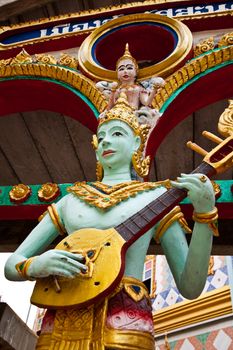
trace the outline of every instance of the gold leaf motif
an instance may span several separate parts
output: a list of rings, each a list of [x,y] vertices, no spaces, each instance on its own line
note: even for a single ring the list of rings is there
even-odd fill
[[[228,33],[222,36],[218,43],[218,47],[233,45],[233,32],[229,33]]]
[[[195,57],[207,52],[208,51],[213,50],[215,46],[214,42],[214,38],[212,37],[209,38],[202,41],[198,44],[196,46],[194,49],[194,55]]]
[[[229,100],[229,105],[224,111],[221,115],[219,119],[218,126],[218,130],[220,134],[226,137],[233,135],[233,100]]]
[[[1,60],[0,61],[0,68],[4,67],[10,64],[11,64],[12,60],[12,58],[11,58],[4,60],[5,59]]]
[[[65,53],[63,53],[63,55],[62,53],[59,61],[59,64],[72,68],[77,69],[78,67],[78,60],[76,58],[69,55]]]
[[[33,61],[32,56],[29,55],[25,49],[22,49],[22,50],[17,56],[12,59],[11,64],[28,63],[32,63]]]
[[[57,61],[55,57],[51,55],[47,54],[36,54],[35,57],[37,62],[48,64],[57,64]]]

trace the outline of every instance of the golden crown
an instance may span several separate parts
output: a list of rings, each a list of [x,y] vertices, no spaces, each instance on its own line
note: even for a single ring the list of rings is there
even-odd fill
[[[121,92],[120,95],[113,108],[109,110],[104,112],[103,114],[104,115],[99,118],[99,123],[98,128],[104,123],[113,120],[119,120],[124,122],[129,125],[136,135],[140,136],[141,142],[139,150],[143,152],[147,139],[148,134],[150,129],[150,126],[146,124],[142,124],[140,125],[136,116],[133,108],[129,105],[126,94],[123,92]]]
[[[125,50],[124,55],[117,60],[116,66],[117,68],[119,64],[122,60],[126,59],[130,59],[134,64],[136,68],[136,71],[138,71],[138,65],[136,60],[131,54],[129,50],[129,44],[127,43],[125,47]]]

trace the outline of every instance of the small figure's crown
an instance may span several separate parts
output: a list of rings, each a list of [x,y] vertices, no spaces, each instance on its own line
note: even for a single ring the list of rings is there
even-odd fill
[[[129,59],[134,63],[136,70],[137,72],[138,70],[138,65],[136,60],[131,54],[129,50],[129,47],[128,42],[125,47],[125,51],[123,56],[118,59],[116,65],[116,69],[119,65],[119,64],[122,60]]]

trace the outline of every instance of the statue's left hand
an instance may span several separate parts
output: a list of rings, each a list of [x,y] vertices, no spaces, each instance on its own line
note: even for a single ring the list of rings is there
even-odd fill
[[[181,174],[181,176],[177,178],[177,182],[175,181],[171,181],[172,186],[179,188],[185,188],[188,192],[188,196],[194,208],[195,212],[200,213],[204,213],[213,210],[215,203],[215,196],[213,187],[208,177],[202,174],[199,173],[195,174]]]

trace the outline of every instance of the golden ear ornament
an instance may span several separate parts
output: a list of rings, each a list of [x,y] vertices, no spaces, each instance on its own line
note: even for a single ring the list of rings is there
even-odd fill
[[[145,158],[143,158],[142,152],[138,151],[135,151],[133,154],[132,159],[132,163],[135,170],[137,174],[141,177],[145,177],[148,175],[150,166],[150,156],[148,156]]]
[[[120,62],[127,59],[131,60],[134,64],[137,72],[139,68],[136,60],[131,54],[129,50],[129,45],[130,44],[126,43],[124,55],[123,53],[123,56],[118,59],[116,64],[116,68],[118,67]]]
[[[97,150],[98,146],[98,140],[96,135],[94,134],[92,137],[92,142],[91,143],[93,147],[94,150]]]
[[[100,162],[98,161],[97,160],[96,167],[96,175],[97,181],[101,181],[103,177],[103,168]]]

